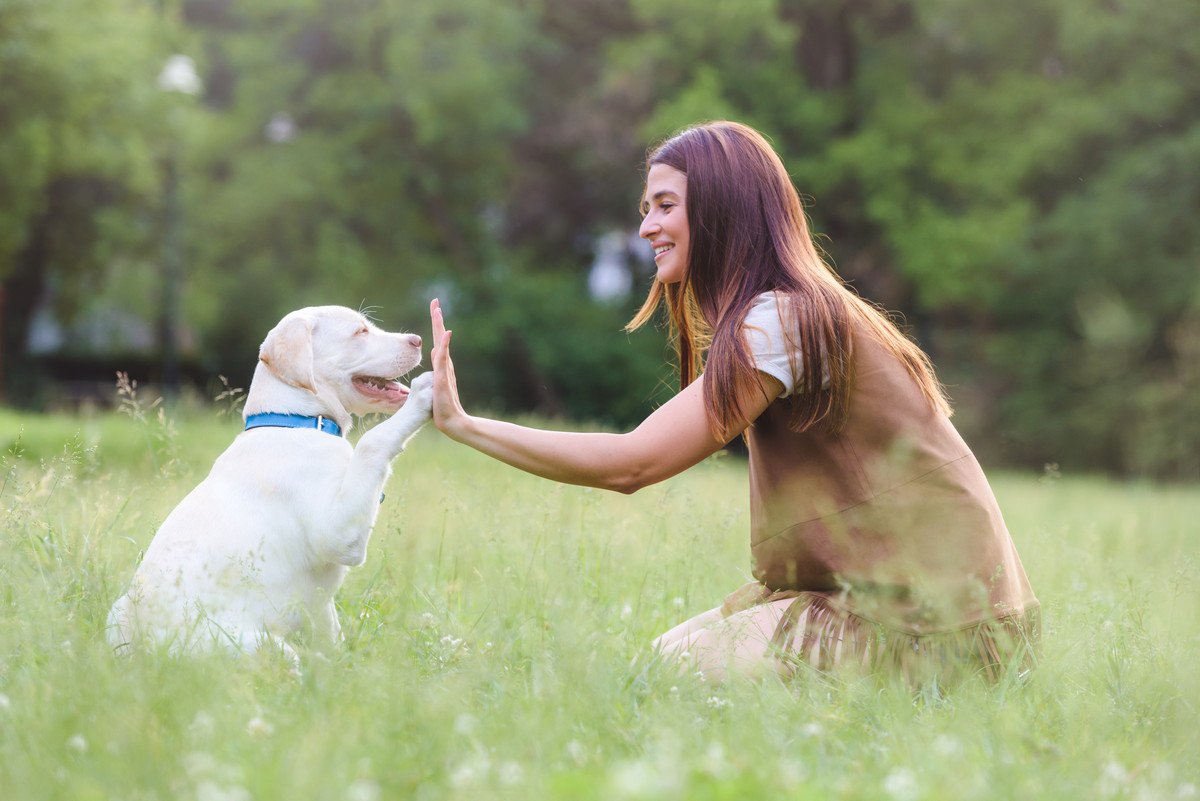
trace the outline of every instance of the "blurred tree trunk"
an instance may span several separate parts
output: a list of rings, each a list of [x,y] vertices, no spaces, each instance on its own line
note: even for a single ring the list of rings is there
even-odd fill
[[[859,3],[844,2],[839,4],[799,5],[787,5],[784,9],[784,17],[797,23],[801,33],[797,46],[797,59],[809,85],[816,90],[838,90],[852,85],[856,72],[858,50],[852,23]]]
[[[48,243],[48,222],[44,214],[32,226],[27,241],[13,260],[13,268],[0,286],[0,364],[3,370],[0,380],[0,395],[5,401],[18,404],[27,404],[36,396],[36,369],[28,354],[28,334],[34,312],[43,295],[46,286]]]

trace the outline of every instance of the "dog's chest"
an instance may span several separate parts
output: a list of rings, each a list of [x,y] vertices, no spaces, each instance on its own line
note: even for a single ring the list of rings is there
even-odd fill
[[[352,455],[352,448],[346,440],[322,432],[290,429],[255,429],[241,434],[214,464],[213,474],[265,488],[299,488],[305,491],[316,491],[338,481],[344,475]]]

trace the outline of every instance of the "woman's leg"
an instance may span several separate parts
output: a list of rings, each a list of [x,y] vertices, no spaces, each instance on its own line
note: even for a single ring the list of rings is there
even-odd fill
[[[680,640],[722,619],[722,608],[718,607],[700,614],[674,627],[654,640],[652,646],[656,652],[667,652]]]
[[[790,670],[784,662],[776,658],[772,650],[771,641],[781,618],[797,598],[788,598],[755,606],[724,618],[720,618],[720,609],[712,610],[673,629],[656,642],[664,642],[659,647],[664,656],[679,658],[703,673],[705,678],[712,681],[722,681],[732,674],[759,675],[767,671],[790,676]],[[707,625],[697,628],[694,623],[707,619]],[[802,628],[807,622],[801,618],[794,623]],[[677,632],[678,636],[668,642],[667,637]]]

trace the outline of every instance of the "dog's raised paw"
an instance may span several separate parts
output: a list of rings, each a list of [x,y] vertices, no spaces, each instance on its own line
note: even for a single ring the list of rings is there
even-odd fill
[[[410,383],[410,391],[415,394],[427,391],[431,392],[435,374],[431,371],[425,371]]]
[[[434,376],[432,370],[423,373],[410,383],[410,393],[405,405],[407,407],[420,408],[429,413],[432,408]]]

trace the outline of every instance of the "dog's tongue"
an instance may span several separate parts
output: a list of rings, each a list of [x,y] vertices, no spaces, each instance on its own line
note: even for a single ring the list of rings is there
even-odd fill
[[[386,381],[375,379],[355,378],[354,383],[359,392],[369,397],[379,399],[392,404],[398,404],[403,402],[409,393],[409,389],[396,381]]]

